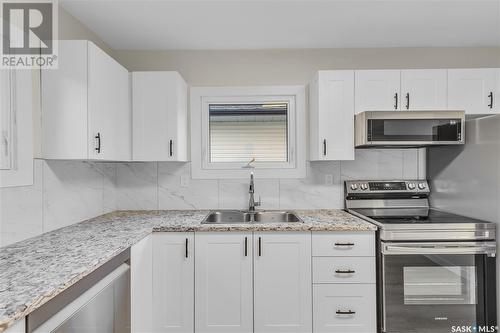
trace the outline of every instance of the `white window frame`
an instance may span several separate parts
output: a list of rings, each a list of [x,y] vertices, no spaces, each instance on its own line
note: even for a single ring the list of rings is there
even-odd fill
[[[214,179],[247,178],[250,170],[243,168],[248,162],[234,163],[221,162],[215,163],[209,161],[209,104],[217,104],[283,102],[288,104],[287,124],[288,146],[288,162],[258,162],[254,163],[256,177],[264,178],[304,178],[306,174],[306,115],[305,86],[266,86],[244,87],[191,87],[190,92],[191,130],[191,169],[192,177],[196,179]]]

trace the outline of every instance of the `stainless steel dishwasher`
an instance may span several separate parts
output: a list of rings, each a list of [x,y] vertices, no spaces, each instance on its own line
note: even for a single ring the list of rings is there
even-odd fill
[[[81,280],[29,315],[26,321],[28,333],[123,333],[130,332],[130,268],[129,263],[130,251],[126,250]]]

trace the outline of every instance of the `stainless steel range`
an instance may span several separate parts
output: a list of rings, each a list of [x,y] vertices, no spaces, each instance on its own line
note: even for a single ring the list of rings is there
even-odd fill
[[[345,205],[349,212],[373,223],[380,227],[377,236],[378,306],[379,332],[390,333],[416,332],[420,333],[441,332],[452,332],[459,327],[469,327],[474,332],[497,332],[496,327],[496,260],[495,224],[433,209],[429,205],[429,186],[426,180],[404,181],[345,181]]]

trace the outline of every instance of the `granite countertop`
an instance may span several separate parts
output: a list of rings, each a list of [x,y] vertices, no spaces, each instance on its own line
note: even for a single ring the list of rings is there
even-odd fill
[[[200,224],[209,211],[117,211],[46,233],[33,238],[0,248],[0,332],[11,326],[14,322],[30,313],[117,255],[153,232],[214,231],[369,231],[377,230],[375,226],[341,210],[296,211],[304,223],[273,223],[218,225]]]

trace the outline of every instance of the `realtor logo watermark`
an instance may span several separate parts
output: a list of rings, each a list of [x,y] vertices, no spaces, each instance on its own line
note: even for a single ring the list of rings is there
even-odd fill
[[[2,24],[0,28],[2,37],[1,50],[1,59],[0,68],[30,69],[42,67],[45,69],[53,69],[57,68],[57,53],[58,49],[57,36],[57,15],[58,5],[57,0],[0,0]]]

